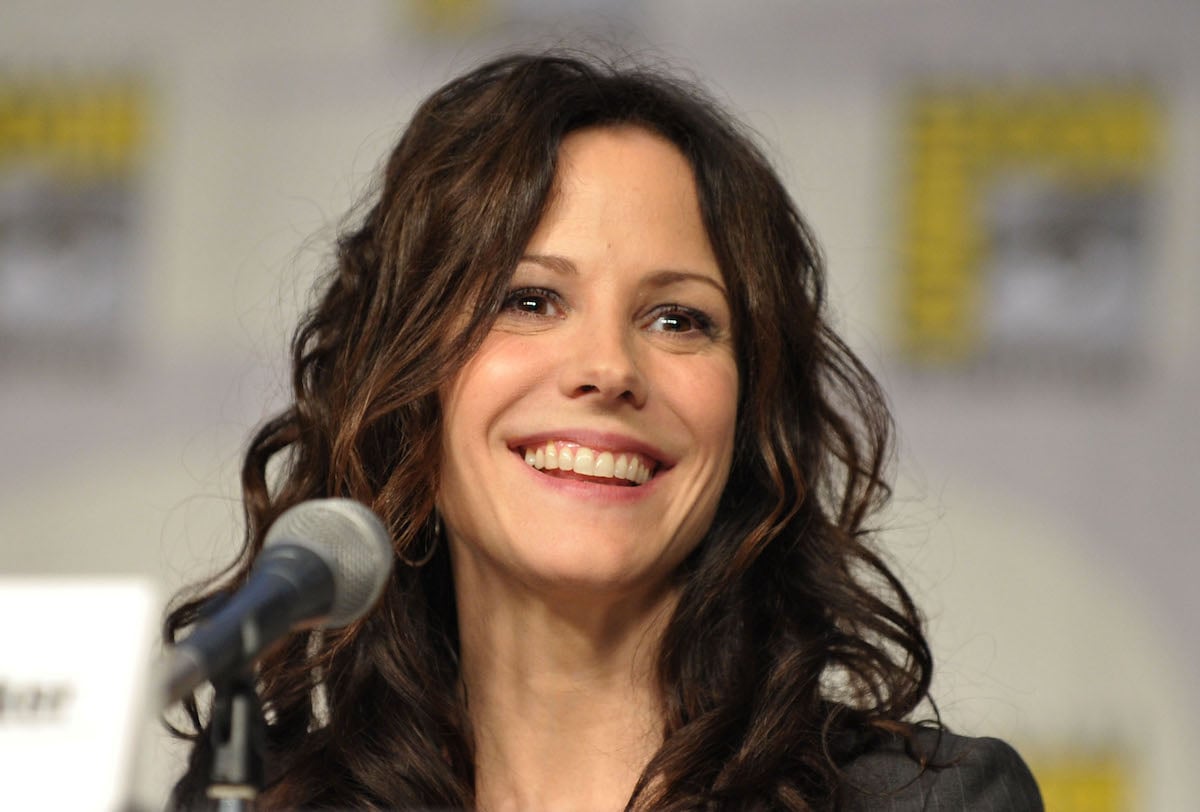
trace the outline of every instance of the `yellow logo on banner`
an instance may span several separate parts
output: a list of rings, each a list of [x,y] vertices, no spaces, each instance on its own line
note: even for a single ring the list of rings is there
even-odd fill
[[[989,226],[984,217],[985,200],[998,177],[1035,177],[1060,190],[1102,196],[1106,189],[1144,187],[1156,160],[1161,126],[1156,99],[1139,85],[1009,89],[932,90],[915,93],[909,106],[905,132],[907,171],[901,209],[906,219],[902,226],[901,343],[908,358],[919,363],[952,363],[972,358],[982,347],[981,325],[987,305],[982,271],[991,250]]]
[[[1129,808],[1131,775],[1127,760],[1112,754],[1100,754],[1083,751],[1065,751],[1042,759],[1031,759],[1031,766],[1042,794],[1045,808],[1057,812],[1121,812]]]
[[[0,170],[10,169],[15,165],[32,166],[61,175],[90,177],[128,174],[140,155],[145,137],[144,106],[141,89],[135,83],[115,81],[91,83],[85,80],[58,83],[49,80],[18,83],[0,83]]]
[[[407,9],[409,18],[421,29],[430,33],[451,35],[468,33],[478,28],[495,13],[491,0],[402,0],[400,4]]]

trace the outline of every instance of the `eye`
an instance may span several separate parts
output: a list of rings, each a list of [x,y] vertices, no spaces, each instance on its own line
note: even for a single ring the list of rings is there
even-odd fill
[[[682,305],[668,304],[655,308],[650,315],[648,329],[657,332],[684,335],[707,336],[711,337],[715,332],[715,325],[712,319],[702,311]]]
[[[560,317],[563,312],[563,304],[561,298],[553,291],[542,288],[520,288],[510,292],[502,305],[502,311],[529,317]]]

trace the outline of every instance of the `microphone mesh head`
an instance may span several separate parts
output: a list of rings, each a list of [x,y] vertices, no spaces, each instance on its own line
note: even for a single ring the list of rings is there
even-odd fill
[[[326,628],[338,628],[357,620],[374,605],[392,571],[393,555],[390,535],[380,520],[369,508],[354,500],[337,498],[305,501],[282,513],[270,528],[264,541],[264,547],[285,543],[302,547],[320,556],[331,570],[334,581],[334,601],[328,616],[320,625]]]

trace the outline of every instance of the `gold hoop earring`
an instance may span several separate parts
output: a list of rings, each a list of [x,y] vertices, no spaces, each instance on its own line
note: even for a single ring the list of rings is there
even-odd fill
[[[399,560],[408,566],[414,568],[420,568],[428,564],[436,553],[442,534],[442,522],[436,508],[430,512],[430,519],[426,522],[421,536],[426,538],[426,550],[422,556],[416,560],[409,559],[401,552],[396,553]]]

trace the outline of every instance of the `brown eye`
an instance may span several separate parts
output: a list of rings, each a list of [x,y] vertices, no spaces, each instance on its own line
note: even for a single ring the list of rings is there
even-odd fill
[[[510,293],[503,305],[502,310],[519,314],[525,316],[559,317],[563,310],[559,297],[552,291],[542,289],[524,288]]]
[[[523,296],[513,302],[513,308],[523,312],[534,313],[543,312],[546,306],[545,300],[534,296]]]
[[[648,325],[648,329],[657,332],[687,335],[692,334],[710,336],[714,333],[714,324],[711,318],[702,312],[693,308],[677,305],[665,305],[655,310]]]
[[[686,332],[696,328],[695,321],[688,316],[681,314],[670,314],[659,317],[657,321],[659,329],[668,332]]]

